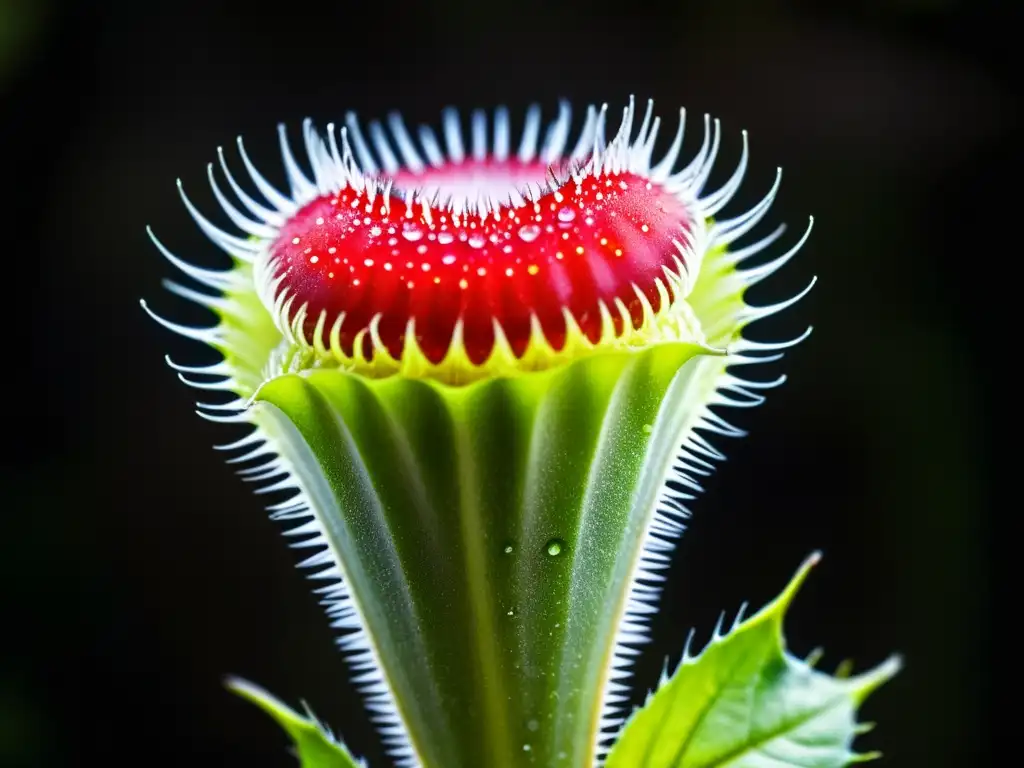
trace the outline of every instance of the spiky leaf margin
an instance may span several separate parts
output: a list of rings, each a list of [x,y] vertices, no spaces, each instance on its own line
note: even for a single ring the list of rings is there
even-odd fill
[[[817,653],[804,662],[787,652],[782,623],[790,604],[820,556],[816,553],[807,559],[781,595],[745,622],[739,614],[728,634],[721,634],[721,621],[708,645],[696,656],[689,654],[689,640],[681,661],[671,677],[664,673],[659,687],[629,719],[608,758],[606,768],[838,768],[877,757],[879,753],[856,753],[851,750],[854,737],[868,728],[856,722],[856,710],[870,693],[896,674],[902,662],[895,656],[873,669],[855,677],[831,676],[814,669]]]
[[[226,686],[243,698],[255,704],[273,718],[291,738],[302,768],[366,768],[366,762],[361,759],[357,761],[344,744],[338,741],[327,727],[320,723],[307,707],[307,717],[302,716],[263,689],[247,681],[237,678],[229,678]]]

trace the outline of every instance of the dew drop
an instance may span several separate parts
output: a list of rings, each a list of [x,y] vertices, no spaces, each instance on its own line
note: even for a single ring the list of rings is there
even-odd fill
[[[481,234],[472,234],[468,239],[468,244],[473,248],[477,249],[481,248],[485,245],[487,241],[485,237]]]
[[[505,555],[514,553],[514,544],[509,543],[504,546],[503,551]]]
[[[557,216],[559,222],[566,224],[573,221],[577,214],[569,207],[563,207],[558,211]]]
[[[526,242],[531,242],[537,239],[541,232],[540,226],[532,225],[523,225],[518,231],[518,234],[521,239]]]
[[[414,242],[420,240],[423,236],[423,232],[418,228],[414,226],[407,226],[402,230],[402,235],[407,241]]]
[[[437,242],[444,245],[452,243],[454,240],[454,236],[449,232],[439,232],[437,235]]]
[[[560,555],[566,547],[565,541],[554,537],[553,539],[549,540],[545,547],[547,554],[552,557]]]
[[[527,722],[526,726],[528,730],[532,732],[536,732],[539,728],[539,723],[536,719],[532,719]]]

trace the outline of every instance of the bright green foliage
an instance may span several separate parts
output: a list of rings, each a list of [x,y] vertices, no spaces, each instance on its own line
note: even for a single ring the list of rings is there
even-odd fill
[[[261,688],[241,679],[233,678],[228,681],[228,687],[242,697],[254,703],[271,716],[288,734],[294,742],[295,750],[303,768],[359,768],[366,765],[363,761],[356,761],[344,745],[336,741],[330,732],[313,717],[303,717]]]
[[[607,768],[837,768],[876,757],[878,753],[856,754],[850,749],[853,738],[864,729],[855,722],[856,709],[871,692],[895,674],[901,664],[895,656],[874,669],[857,677],[829,676],[787,653],[782,632],[783,615],[817,559],[816,555],[806,561],[781,596],[724,636],[717,634],[699,656],[684,659],[675,672],[628,721],[607,762]]]

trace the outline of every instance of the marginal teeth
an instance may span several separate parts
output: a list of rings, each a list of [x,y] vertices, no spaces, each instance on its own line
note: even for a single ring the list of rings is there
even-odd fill
[[[389,174],[393,174],[399,171],[401,166],[388,141],[384,130],[379,122],[374,121],[370,123],[368,127],[372,141],[385,171]]]
[[[478,109],[473,112],[471,122],[472,139],[471,143],[473,160],[477,162],[485,162],[488,153],[487,138],[487,120],[485,110]]]
[[[681,149],[685,127],[685,109],[680,109],[680,116],[676,134],[669,149],[659,164],[650,170],[650,176],[653,181],[659,182],[665,178],[669,174],[677,159]]]
[[[354,155],[358,160],[358,164],[362,172],[367,175],[375,175],[379,170],[364,138],[357,119],[354,113],[350,112],[345,115],[346,131],[343,135],[343,139],[350,147],[354,146]],[[348,138],[352,139],[349,145]]]
[[[536,155],[537,151],[537,144],[540,126],[540,110],[539,105],[534,104],[527,110],[522,138],[518,154],[518,159],[520,163],[526,164],[532,162]]]
[[[237,227],[250,235],[265,238],[271,238],[276,236],[277,229],[273,226],[250,219],[242,214],[224,195],[216,181],[213,164],[208,165],[208,179],[217,201],[231,220]]]
[[[559,105],[559,116],[549,127],[542,152],[542,161],[546,164],[556,163],[561,158],[569,136],[571,125],[571,105],[563,99]]]
[[[465,158],[464,149],[462,141],[462,135],[458,113],[454,108],[447,108],[442,115],[443,130],[449,157],[452,163],[457,164],[462,163]]]
[[[721,143],[721,124],[705,114],[702,147],[684,168],[676,170],[685,131],[685,111],[680,109],[678,126],[668,151],[656,164],[651,159],[661,124],[649,100],[641,120],[632,96],[610,142],[606,139],[608,106],[588,107],[575,143],[569,141],[572,114],[568,102],[559,102],[557,117],[542,127],[540,106],[530,106],[514,145],[508,110],[502,107],[489,114],[477,109],[470,116],[466,141],[458,112],[445,109],[441,124],[442,142],[428,126],[411,135],[398,113],[391,113],[383,123],[371,122],[365,135],[354,113],[347,113],[339,137],[332,123],[322,138],[307,118],[301,125],[306,161],[296,157],[283,125],[277,130],[290,193],[287,197],[257,172],[239,138],[238,152],[258,195],[250,197],[231,173],[221,148],[217,155],[226,188],[209,165],[208,178],[214,195],[226,215],[246,236],[227,233],[202,215],[181,191],[183,202],[204,233],[235,258],[254,263],[250,273],[285,342],[301,348],[302,355],[279,356],[290,367],[305,359],[330,357],[342,365],[376,366],[379,371],[401,368],[403,361],[392,358],[375,324],[345,333],[349,346],[355,333],[359,341],[349,354],[341,350],[340,331],[345,316],[312,309],[289,289],[268,248],[296,211],[318,197],[354,189],[369,204],[367,214],[398,215],[432,228],[445,213],[456,226],[513,220],[517,210],[552,196],[559,205],[590,175],[632,173],[660,185],[693,212],[693,220],[685,237],[681,235],[655,283],[658,305],[651,289],[634,286],[625,301],[610,297],[592,310],[599,318],[601,343],[641,344],[644,333],[659,338],[702,331],[686,302],[698,279],[705,251],[731,244],[757,224],[766,213],[778,189],[779,177],[763,200],[743,215],[717,221],[705,232],[702,221],[717,215],[737,193],[750,158],[746,131],[742,135],[742,154],[730,178],[717,190],[700,198]],[[507,163],[511,156],[514,163],[529,163],[538,173],[502,190],[485,186],[465,191],[434,171],[464,165],[474,164]],[[154,238],[159,250],[189,277],[208,287],[230,292],[238,287],[239,269],[222,273],[193,267],[174,256]],[[796,245],[774,261],[732,273],[747,286],[777,271],[806,241],[807,231]],[[229,298],[210,297],[185,285],[170,284],[171,291],[221,312],[235,309]],[[723,257],[722,264],[736,265],[773,242],[783,232],[781,228],[757,242]],[[160,321],[179,332],[208,342],[218,338],[221,328],[191,329]],[[785,302],[770,307],[745,309],[744,319],[756,319],[791,304]],[[543,368],[544,353],[557,357],[562,351],[548,349],[529,365]],[[577,353],[594,345],[576,325],[581,340]],[[725,318],[715,316],[707,333],[718,333]],[[406,204],[391,212],[391,194]],[[631,312],[644,317],[640,328],[635,327]],[[394,189],[395,176],[400,174],[405,189]],[[309,322],[315,320],[314,338],[307,338]]]
[[[405,165],[413,173],[421,173],[425,166],[399,113],[393,112],[388,117],[388,123]]]
[[[278,124],[279,141],[282,155],[291,188],[293,199],[312,197],[316,195],[318,191],[301,170],[293,155],[287,135],[287,130],[284,124]]]
[[[244,165],[246,169],[260,193],[282,214],[289,215],[298,208],[293,201],[282,194],[275,188],[258,172],[246,153],[242,137],[237,137],[237,146]]]
[[[251,262],[257,249],[252,243],[244,239],[231,235],[216,227],[195,208],[185,193],[180,178],[177,182],[180,196],[189,213],[200,228],[208,238],[224,251],[237,258]]]
[[[702,205],[705,215],[710,218],[716,215],[731,199],[738,189],[745,174],[749,157],[749,147],[747,131],[745,129],[742,133],[742,149],[741,158],[736,169],[731,177],[718,191],[703,198]]]
[[[709,238],[714,246],[728,245],[743,235],[759,222],[769,209],[778,191],[781,181],[782,169],[778,168],[775,180],[770,190],[760,202],[747,212],[732,219],[716,222],[712,226],[709,234]]]
[[[715,119],[712,144],[707,156],[699,166],[695,166],[692,172],[693,178],[691,182],[689,168],[681,172],[677,177],[673,177],[670,181],[674,185],[678,177],[678,183],[685,183],[697,196],[701,193],[716,160],[721,141],[721,127],[719,119]]]
[[[421,125],[418,130],[421,143],[429,161],[436,169],[445,165],[445,159],[439,143],[433,130],[429,126]]]

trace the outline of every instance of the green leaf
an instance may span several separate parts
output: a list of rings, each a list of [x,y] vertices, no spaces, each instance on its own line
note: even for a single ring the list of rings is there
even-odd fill
[[[258,706],[271,716],[292,738],[302,768],[365,768],[365,762],[355,760],[344,745],[335,740],[330,731],[312,716],[303,717],[263,689],[247,681],[231,677],[226,683],[229,689]]]
[[[333,369],[277,377],[260,388],[253,406],[255,418],[286,459],[315,519],[311,528],[331,556],[311,562],[328,567],[325,578],[341,575],[367,635],[353,646],[362,654],[376,712],[407,731],[409,745],[419,761],[434,768],[593,765],[616,633],[649,521],[666,477],[715,386],[722,359],[695,345],[670,342],[644,350],[596,355],[553,370],[457,387],[400,378],[370,380]]]
[[[813,664],[795,658],[786,652],[782,629],[783,618],[790,603],[820,555],[814,554],[804,563],[784,592],[755,616],[735,626],[726,636],[717,632],[708,646],[696,657],[685,656],[676,671],[627,722],[607,761],[607,768],[833,768],[878,757],[877,753],[857,754],[851,750],[853,738],[867,728],[856,723],[856,710],[868,694],[896,674],[901,664],[894,656],[874,669],[857,677],[831,676],[813,669]]]

